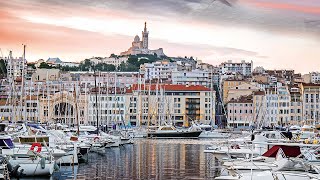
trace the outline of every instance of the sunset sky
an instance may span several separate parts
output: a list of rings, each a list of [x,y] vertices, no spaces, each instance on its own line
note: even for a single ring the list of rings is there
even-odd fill
[[[292,69],[304,73],[311,71],[320,71],[320,0],[228,0],[232,6],[228,6],[220,0],[85,0],[0,0],[0,47],[4,56],[8,55],[9,50],[13,50],[14,56],[22,56],[22,43],[27,45],[26,59],[30,61],[35,61],[41,58],[58,57],[64,61],[80,61],[91,56],[108,56],[112,53],[119,54],[129,48],[135,35],[140,35],[146,20],[149,32],[149,45],[150,49],[164,48],[164,53],[169,56],[192,56],[214,65],[230,59],[237,61],[243,59],[249,61],[253,60],[255,66],[263,66],[270,69],[279,69],[283,68]]]

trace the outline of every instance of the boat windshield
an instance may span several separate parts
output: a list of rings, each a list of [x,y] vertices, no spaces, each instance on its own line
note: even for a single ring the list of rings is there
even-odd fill
[[[160,130],[175,130],[175,128],[170,126],[166,126],[164,127],[160,127]]]

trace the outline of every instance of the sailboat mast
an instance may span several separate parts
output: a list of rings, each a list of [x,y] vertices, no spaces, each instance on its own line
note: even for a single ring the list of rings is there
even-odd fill
[[[25,120],[23,112],[24,107],[23,105],[24,89],[24,75],[25,71],[24,73],[25,65],[24,67],[25,59],[25,53],[26,45],[23,45],[23,53],[22,62],[21,77],[21,87],[20,102],[20,116],[18,116],[22,119],[20,120],[24,119]]]
[[[96,114],[96,119],[97,131],[97,135],[99,135],[99,122],[98,113],[99,115],[98,110],[98,102],[97,91],[97,87],[96,76],[95,67],[93,66],[94,77],[95,91],[95,100]]]
[[[77,134],[79,137],[80,127],[79,129],[79,124],[78,109],[77,95],[76,90],[76,84],[74,87],[74,93],[75,107],[75,111],[77,126]]]

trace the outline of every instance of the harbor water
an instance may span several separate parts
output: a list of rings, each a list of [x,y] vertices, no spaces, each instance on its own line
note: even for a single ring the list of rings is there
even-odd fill
[[[96,179],[212,179],[220,174],[221,166],[218,161],[213,155],[203,152],[204,149],[209,146],[213,140],[200,140],[196,139],[192,140],[176,139],[135,139],[135,144],[129,144],[115,148],[110,148],[106,149],[105,153],[91,153],[88,155],[87,162],[74,167],[62,167],[60,172],[54,174],[50,179],[91,179],[89,180]]]

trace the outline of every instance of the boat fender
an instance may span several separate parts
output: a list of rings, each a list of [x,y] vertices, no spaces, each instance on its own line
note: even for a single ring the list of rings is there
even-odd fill
[[[316,139],[314,139],[313,142],[313,144],[318,144],[318,140]]]
[[[46,160],[44,156],[42,159],[41,157],[40,164],[42,169],[45,169],[45,162]]]
[[[37,147],[36,152],[39,153],[40,153],[42,148],[41,143],[33,143],[30,149],[32,151],[36,150],[35,149],[35,147]]]

